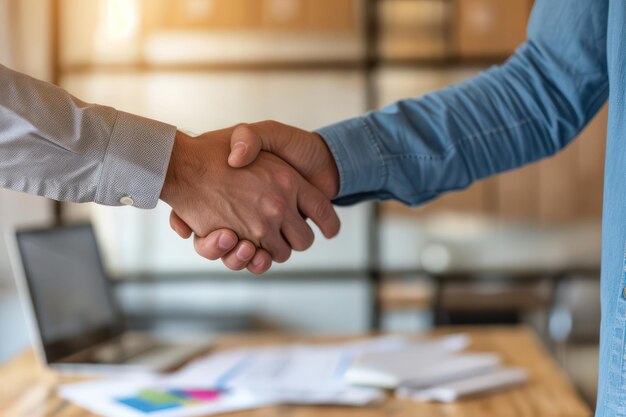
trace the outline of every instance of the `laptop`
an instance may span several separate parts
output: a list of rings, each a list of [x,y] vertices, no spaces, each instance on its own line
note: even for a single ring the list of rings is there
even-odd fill
[[[207,343],[179,343],[160,339],[149,334],[129,331],[116,301],[111,281],[105,272],[93,228],[87,224],[16,231],[8,241],[14,273],[27,315],[30,319],[33,336],[41,360],[49,367],[63,372],[83,374],[103,374],[127,372],[162,371],[174,367],[207,348]]]

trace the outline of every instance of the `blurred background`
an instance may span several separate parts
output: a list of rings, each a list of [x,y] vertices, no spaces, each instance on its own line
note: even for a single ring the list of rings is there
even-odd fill
[[[165,332],[293,331],[298,332],[349,333],[377,330],[411,332],[453,324],[526,324],[535,328],[588,401],[595,401],[599,312],[600,227],[606,115],[604,108],[574,144],[552,159],[475,184],[466,191],[450,194],[422,207],[410,209],[395,203],[371,203],[340,209],[342,235],[328,242],[319,235],[311,251],[297,254],[262,278],[235,272],[197,257],[190,242],[179,239],[168,227],[168,207],[163,204],[151,211],[57,203],[0,189],[0,226],[5,232],[17,226],[90,221],[95,225],[105,260],[130,325],[135,328]],[[525,38],[525,29],[533,1],[527,0],[0,0],[0,63],[64,87],[79,98],[164,121],[196,133],[271,118],[312,130],[406,97],[414,97],[461,81],[505,60]],[[29,341],[4,244],[0,244],[0,363],[28,345]]]

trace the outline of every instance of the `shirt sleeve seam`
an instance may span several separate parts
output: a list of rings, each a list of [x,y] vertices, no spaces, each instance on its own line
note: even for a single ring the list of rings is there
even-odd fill
[[[462,148],[468,143],[471,148],[472,144],[470,140],[475,139],[490,140],[495,137],[497,134],[502,132],[520,128],[536,121],[534,118],[524,118],[512,123],[495,128],[461,139],[456,142],[456,147],[454,141],[452,145],[447,148],[447,152],[449,155],[454,147],[458,152],[458,154],[465,167],[470,183],[476,180],[476,176],[474,172],[472,172],[471,166],[468,162],[464,152],[462,152]]]
[[[481,138],[492,136],[504,131],[514,129],[537,120],[530,118],[525,118],[509,124],[503,125],[467,136],[462,137],[457,139],[453,139],[451,144],[446,147],[444,153],[428,154],[415,154],[411,153],[393,154],[382,156],[384,160],[397,159],[436,160],[441,160],[446,159],[457,146],[462,145],[471,140]]]
[[[448,156],[445,154],[394,154],[392,155],[387,155],[383,157],[387,160],[399,159],[404,160],[443,160]]]
[[[495,136],[497,134],[508,130],[512,130],[536,121],[535,119],[528,117],[508,124],[499,126],[494,128],[479,132],[471,135],[465,136],[455,140],[452,140],[452,143],[446,147],[445,153],[443,155],[445,156],[449,155],[451,151],[459,145],[463,145],[471,140],[476,139],[491,137]]]

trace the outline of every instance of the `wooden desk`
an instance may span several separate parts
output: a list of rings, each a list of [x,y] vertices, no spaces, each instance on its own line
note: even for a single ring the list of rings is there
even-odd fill
[[[279,406],[250,411],[227,414],[233,417],[249,416],[254,417],[372,417],[376,416],[413,417],[547,417],[555,416],[580,417],[590,416],[591,412],[578,396],[564,374],[551,359],[532,332],[525,328],[465,328],[472,336],[472,350],[499,352],[506,364],[525,367],[530,371],[531,381],[523,387],[482,398],[469,399],[453,404],[418,403],[390,398],[384,403],[363,408],[353,408],[329,406]],[[0,367],[0,413],[7,417],[87,417],[93,415],[74,405],[66,402],[56,395],[56,385],[72,380],[59,377],[37,365],[33,352],[28,350]],[[235,347],[295,342],[326,342],[343,340],[347,338],[282,335],[228,335],[220,338],[217,343],[217,349]],[[438,330],[431,334],[442,334],[451,330]]]

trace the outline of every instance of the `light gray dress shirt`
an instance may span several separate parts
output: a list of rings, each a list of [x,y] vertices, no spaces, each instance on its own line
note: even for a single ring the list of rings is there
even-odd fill
[[[0,66],[0,187],[43,196],[59,201],[82,202],[94,202],[105,205],[131,205],[141,208],[152,208],[157,204],[166,173],[176,130],[173,126],[119,111],[109,107],[82,102],[60,88]]]

